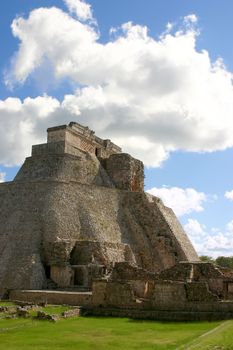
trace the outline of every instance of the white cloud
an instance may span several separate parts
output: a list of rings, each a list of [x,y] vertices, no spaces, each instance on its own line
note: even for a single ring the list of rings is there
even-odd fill
[[[65,3],[68,8],[70,13],[75,13],[78,19],[81,20],[87,21],[88,20],[93,20],[92,10],[91,9],[91,5],[82,0],[64,0]]]
[[[189,218],[187,223],[184,227],[187,232],[188,232],[190,236],[195,237],[202,237],[206,235],[205,231],[206,229],[205,225],[200,224],[196,219],[193,219]]]
[[[19,164],[23,161],[24,157],[30,155],[30,152],[32,143],[40,143],[45,141],[47,125],[49,124],[48,117],[55,122],[53,116],[57,111],[56,118],[59,121],[59,112],[60,104],[57,100],[45,95],[45,96],[32,99],[28,97],[23,101],[17,98],[9,98],[3,101],[0,100],[0,132],[1,138],[0,145],[0,163],[4,164],[8,166]]]
[[[166,33],[170,33],[174,26],[174,24],[170,22],[168,22],[166,26]]]
[[[13,63],[13,71],[6,77],[6,81],[9,85],[13,76],[18,81],[23,83],[28,76],[38,67],[42,65],[46,61],[47,65],[49,61],[53,67],[55,72],[58,76],[65,75],[73,70],[77,69],[77,65],[83,64],[82,59],[92,53],[88,51],[95,45],[98,35],[90,26],[83,24],[58,8],[53,7],[51,8],[40,8],[32,11],[27,19],[19,17],[13,21],[11,26],[13,35],[21,40],[18,52],[14,58]]]
[[[206,237],[202,238],[202,240],[196,243],[196,247],[199,247],[199,252],[203,255],[210,255],[214,257],[221,256],[231,256],[233,251],[233,240],[232,235],[229,235],[228,232],[218,232],[218,233],[214,235],[206,234]],[[195,244],[195,239],[194,241],[194,246]]]
[[[184,189],[176,187],[167,188],[163,187],[161,188],[153,188],[147,191],[149,193],[162,199],[165,205],[173,209],[177,216],[182,216],[189,213],[194,212],[198,212],[203,211],[203,202],[207,201],[207,196],[204,192],[199,192],[192,188],[188,188]]]
[[[231,221],[227,224],[226,229],[229,235],[233,234],[233,220]]]
[[[19,17],[12,22],[13,35],[20,40],[19,50],[14,57],[12,68],[5,77],[8,85],[18,82],[23,83],[29,76],[36,77],[42,67],[48,65],[52,66],[50,80],[69,79],[78,87],[73,94],[67,95],[55,111],[44,113],[48,125],[68,122],[68,118],[90,126],[101,136],[112,139],[133,155],[141,159],[149,166],[158,166],[167,159],[171,151],[180,150],[199,152],[207,152],[226,149],[233,146],[233,95],[232,74],[226,69],[221,61],[212,62],[207,51],[197,51],[196,44],[198,31],[195,27],[197,18],[194,14],[185,17],[184,22],[179,31],[172,33],[172,26],[168,26],[169,32],[163,34],[158,40],[149,36],[147,27],[133,25],[130,21],[115,31],[115,39],[105,43],[100,43],[98,30],[77,20],[61,10],[54,8],[40,8],[32,11],[27,19]],[[30,122],[28,137],[20,142],[21,149],[17,156],[7,153],[10,160],[23,158],[23,150],[30,146],[25,142],[35,143],[40,138],[42,125],[39,104],[44,102],[43,98],[38,104],[34,116],[24,116],[24,101],[10,101],[20,106],[20,114],[17,116],[11,111],[12,124],[20,120]],[[69,0],[70,11],[74,11],[76,5],[80,3]],[[3,141],[0,142],[1,154],[2,150]],[[46,107],[50,103],[47,98]],[[4,113],[8,113],[7,108]]]
[[[231,256],[233,251],[233,221],[229,222],[226,226],[224,232],[216,228],[212,228],[209,233],[205,225],[200,224],[197,220],[189,218],[187,223],[184,226],[185,231],[187,232],[199,255],[207,255],[211,256],[215,258],[219,256]]]
[[[231,191],[226,191],[224,195],[226,198],[232,201],[233,201],[233,190]]]
[[[0,172],[0,183],[4,182],[5,180],[6,173],[2,172]]]
[[[198,18],[195,14],[191,14],[184,17],[184,22],[187,23],[197,23],[198,19]]]

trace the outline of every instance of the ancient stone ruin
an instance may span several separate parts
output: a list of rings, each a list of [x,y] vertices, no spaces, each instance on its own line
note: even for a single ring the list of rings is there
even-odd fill
[[[159,318],[163,317],[161,313],[171,311],[177,315],[186,312],[190,319],[190,312],[199,315],[200,311],[205,313],[205,317],[210,318],[209,314],[215,312],[219,315],[233,315],[233,272],[224,271],[208,263],[201,263],[192,245],[172,210],[164,206],[160,199],[144,192],[144,174],[143,163],[126,153],[122,153],[120,148],[109,140],[104,140],[96,136],[92,130],[72,121],[68,126],[64,125],[48,129],[47,143],[33,146],[31,157],[27,158],[13,181],[0,184],[0,297],[29,301],[44,301],[84,306],[91,312],[106,314],[123,313],[130,309],[130,314]]]

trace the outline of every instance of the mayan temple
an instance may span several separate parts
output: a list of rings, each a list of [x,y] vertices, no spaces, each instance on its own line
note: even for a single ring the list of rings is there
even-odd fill
[[[191,243],[172,210],[164,205],[160,199],[144,192],[144,168],[142,162],[125,153],[116,145],[109,140],[104,140],[96,136],[92,130],[72,121],[68,126],[64,125],[47,129],[47,143],[33,146],[31,156],[27,158],[13,181],[0,184],[0,296],[18,299],[36,300],[50,296],[52,302],[77,304],[92,308],[115,307],[123,309],[158,310],[173,308],[177,310],[195,310],[193,303],[204,305],[204,309],[207,313],[215,305],[220,305],[220,300],[233,300],[233,274],[219,269],[208,263],[201,263]],[[233,313],[233,301],[223,307]]]

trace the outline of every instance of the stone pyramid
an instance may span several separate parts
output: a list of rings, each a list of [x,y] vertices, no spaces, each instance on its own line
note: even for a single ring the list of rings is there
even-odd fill
[[[27,158],[13,181],[0,184],[0,297],[12,289],[47,289],[52,282],[57,288],[85,287],[90,286],[93,278],[102,277],[109,272],[116,262],[125,262],[152,272],[160,272],[173,266],[180,261],[198,261],[198,256],[172,210],[164,206],[161,200],[144,192],[144,174],[143,163],[128,154],[122,153],[120,148],[109,140],[104,140],[96,136],[92,130],[72,121],[68,126],[64,125],[48,129],[48,138],[46,144],[32,146],[32,156]]]

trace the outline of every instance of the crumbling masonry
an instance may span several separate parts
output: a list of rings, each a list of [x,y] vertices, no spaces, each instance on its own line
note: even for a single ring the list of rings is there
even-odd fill
[[[96,136],[93,131],[76,123],[72,122],[68,125],[48,128],[47,144],[32,146],[32,157],[27,158],[13,181],[0,184],[0,296],[3,297],[10,293],[11,298],[37,301],[44,298],[50,302],[82,305],[92,312],[106,314],[117,312],[122,313],[126,310],[132,314],[158,318],[163,310],[190,312],[205,311],[208,318],[208,312],[216,311],[220,316],[233,314],[233,301],[224,304],[222,300],[233,300],[233,276],[231,272],[226,273],[210,264],[201,263],[192,245],[171,209],[164,206],[161,200],[144,192],[144,171],[142,162],[122,152],[120,148],[109,140],[103,140]]]

